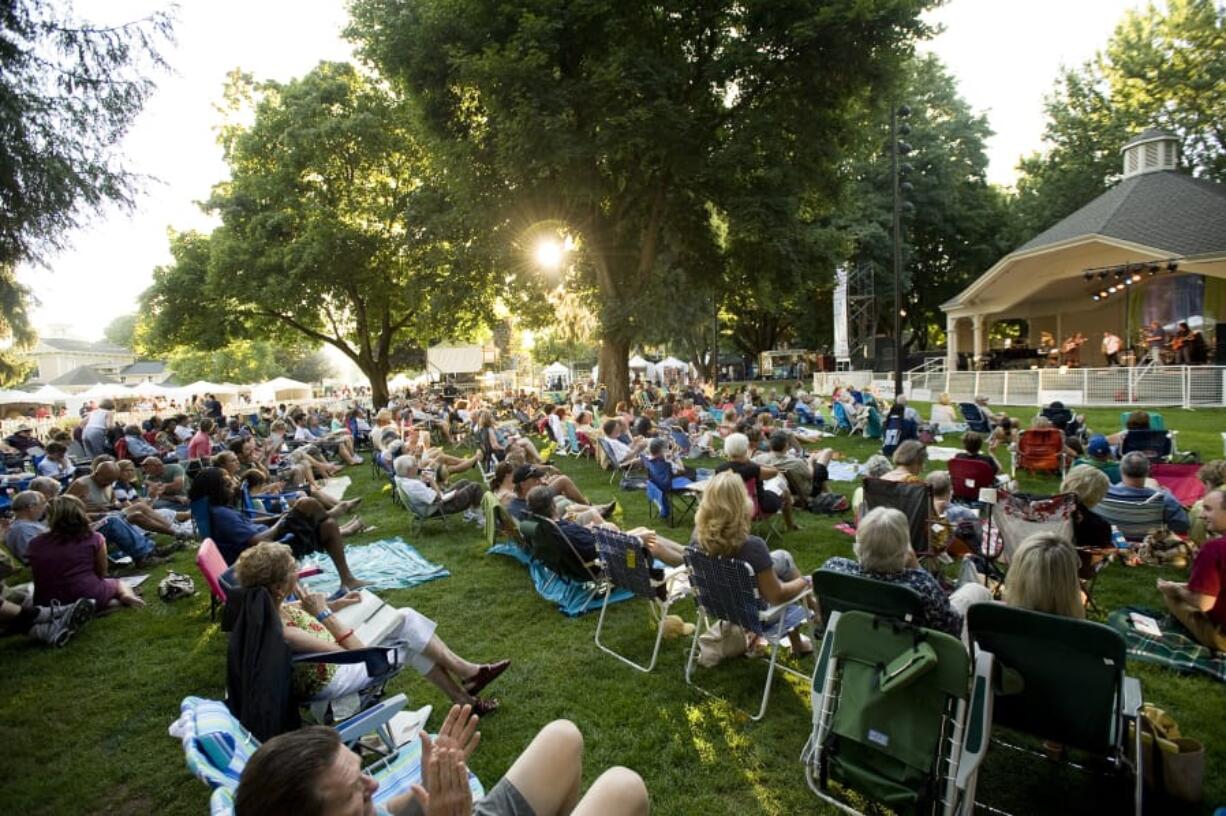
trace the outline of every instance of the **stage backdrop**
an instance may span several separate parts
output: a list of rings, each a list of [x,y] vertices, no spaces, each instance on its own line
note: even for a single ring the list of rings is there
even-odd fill
[[[1157,277],[1129,289],[1128,329],[1133,338],[1154,320],[1158,320],[1168,331],[1173,331],[1179,322],[1186,321],[1192,329],[1204,332],[1206,341],[1212,343],[1215,323],[1226,319],[1226,280],[1198,275],[1180,275],[1173,277]]]

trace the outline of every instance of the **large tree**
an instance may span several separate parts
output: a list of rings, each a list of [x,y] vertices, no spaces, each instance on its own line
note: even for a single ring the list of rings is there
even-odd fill
[[[1149,127],[1159,127],[1174,133],[1181,140],[1183,165],[1194,175],[1226,182],[1226,25],[1226,9],[1211,0],[1168,0],[1165,10],[1152,6],[1126,14],[1103,51],[1082,66],[1063,71],[1046,103],[1048,120],[1044,133],[1047,151],[1021,159],[1014,218],[1014,242],[1025,241],[1095,198],[1117,180],[1121,172],[1120,148],[1128,138]]]
[[[65,246],[72,232],[105,204],[131,205],[140,180],[123,166],[117,147],[154,89],[149,74],[163,64],[158,51],[171,36],[171,16],[164,12],[120,25],[94,25],[74,17],[70,3],[45,0],[3,0],[0,4],[0,305],[0,343],[20,348],[34,341],[27,314],[31,294],[16,281],[15,268],[23,262],[45,262],[50,253]],[[24,369],[8,347],[0,352],[0,384],[22,377]]]
[[[307,75],[287,83],[254,83],[247,77],[233,76],[227,96],[235,106],[253,105],[254,122],[224,127],[221,138],[232,177],[216,186],[206,208],[220,216],[222,224],[210,236],[188,233],[172,238],[173,265],[157,270],[143,301],[157,327],[154,334],[169,343],[216,351],[236,339],[273,339],[291,334],[337,347],[369,378],[376,405],[386,402],[388,376],[405,347],[444,337],[461,337],[486,319],[497,282],[485,248],[487,237],[445,191],[445,179],[411,132],[412,122],[398,97],[348,64],[322,63]]]
[[[892,80],[898,62],[923,26],[918,17],[930,0],[803,2],[721,0],[648,4],[607,0],[354,0],[350,33],[364,56],[406,92],[439,154],[448,158],[452,182],[482,196],[489,207],[485,221],[524,237],[525,252],[536,225],[545,224],[576,239],[575,268],[598,310],[601,371],[614,402],[627,394],[629,349],[644,333],[645,299],[661,297],[660,283],[675,262],[694,275],[723,278],[725,267],[694,268],[684,259],[704,257],[715,242],[712,207],[732,225],[748,219],[761,231],[759,246],[799,240],[802,191],[833,194],[841,183],[840,164],[859,107]]]

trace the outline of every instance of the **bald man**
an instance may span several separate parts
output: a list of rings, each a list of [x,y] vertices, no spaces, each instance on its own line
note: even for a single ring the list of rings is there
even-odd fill
[[[119,513],[131,523],[151,532],[174,536],[178,532],[173,524],[143,501],[134,502],[121,508],[115,500],[113,486],[120,476],[119,466],[114,461],[102,461],[97,464],[89,475],[81,477],[72,482],[65,492],[82,500],[92,519],[104,518],[113,513]]]

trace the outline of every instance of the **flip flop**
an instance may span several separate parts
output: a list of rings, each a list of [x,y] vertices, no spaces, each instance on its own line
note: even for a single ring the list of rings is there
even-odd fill
[[[511,664],[511,660],[503,660],[495,663],[482,665],[475,675],[464,683],[464,688],[466,692],[475,697],[487,686],[505,671]]]

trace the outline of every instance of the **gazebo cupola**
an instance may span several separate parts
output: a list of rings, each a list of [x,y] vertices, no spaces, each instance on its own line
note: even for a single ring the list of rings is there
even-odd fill
[[[1125,143],[1121,150],[1123,157],[1123,179],[1152,172],[1177,169],[1179,141],[1177,137],[1165,131],[1154,129],[1148,129]]]

